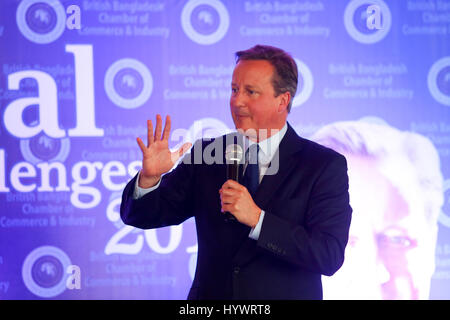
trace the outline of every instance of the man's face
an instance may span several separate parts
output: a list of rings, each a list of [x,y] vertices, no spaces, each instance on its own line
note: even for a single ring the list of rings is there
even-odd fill
[[[245,131],[252,129],[258,132],[262,129],[268,130],[273,129],[281,129],[286,121],[287,113],[287,105],[291,96],[287,92],[275,97],[275,92],[272,83],[272,77],[274,72],[274,68],[268,61],[262,60],[242,60],[235,67],[232,78],[232,91],[230,99],[230,107],[233,120],[237,129]]]
[[[434,265],[435,230],[431,228],[425,218],[423,200],[419,196],[406,198],[390,180],[396,177],[390,176],[388,180],[376,161],[361,157],[347,156],[349,171],[349,191],[354,214],[351,225],[349,242],[346,249],[344,265],[335,275],[324,282],[326,293],[328,285],[330,298],[375,299],[428,299],[429,287]],[[411,183],[403,187],[403,191],[407,188],[412,192],[418,187]],[[405,169],[408,164],[404,163]]]

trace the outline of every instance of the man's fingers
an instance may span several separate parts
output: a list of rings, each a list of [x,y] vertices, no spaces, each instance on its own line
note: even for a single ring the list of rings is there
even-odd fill
[[[183,156],[183,154],[193,145],[189,142],[184,144],[176,151],[171,153],[171,159],[173,163],[177,162],[179,158]]]
[[[222,198],[225,196],[232,196],[236,195],[238,191],[234,189],[228,188],[223,188],[219,190],[219,192]]]
[[[162,120],[161,115],[157,114],[156,119],[156,127],[154,137],[154,141],[159,141],[161,139],[162,125]]]
[[[228,188],[235,189],[239,189],[244,187],[244,186],[235,181],[231,179],[230,179],[226,181],[222,186],[223,189]]]
[[[221,209],[222,212],[228,212],[232,213],[233,209],[231,205],[229,204],[222,204]]]
[[[154,140],[153,133],[153,125],[151,120],[147,120],[147,147],[148,147],[152,144]]]
[[[236,197],[234,196],[226,196],[222,195],[221,198],[221,203],[222,205],[227,204],[234,204],[236,201]]]
[[[167,115],[164,129],[163,133],[162,140],[164,140],[168,141],[170,135],[171,125],[171,120],[169,115]]]
[[[180,156],[181,157],[185,152],[189,150],[190,147],[191,149],[192,143],[188,142],[186,143],[184,143],[178,151]]]
[[[142,152],[144,153],[146,149],[146,147],[141,138],[138,137],[137,140],[138,145]]]

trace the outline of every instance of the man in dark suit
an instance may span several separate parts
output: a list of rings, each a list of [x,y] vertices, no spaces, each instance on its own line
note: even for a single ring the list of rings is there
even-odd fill
[[[256,46],[248,50],[237,52],[237,63],[232,77],[230,107],[234,123],[244,141],[245,159],[254,157],[256,164],[250,161],[245,164],[242,183],[226,179],[226,166],[223,162],[223,152],[228,136],[209,141],[198,141],[177,167],[168,173],[176,161],[191,147],[186,143],[177,151],[172,153],[168,148],[170,129],[170,117],[166,117],[166,123],[163,131],[161,116],[157,115],[155,134],[152,123],[148,121],[148,145],[138,138],[138,143],[143,153],[143,167],[139,174],[129,182],[124,191],[121,206],[121,217],[126,224],[141,228],[156,228],[180,223],[195,215],[198,243],[198,256],[196,273],[188,298],[193,299],[322,299],[321,275],[333,275],[343,263],[352,212],[349,203],[347,167],[345,158],[336,152],[298,136],[286,121],[297,86],[297,67],[292,57],[280,49],[268,46]],[[206,153],[218,161],[203,161]],[[224,218],[229,212],[235,220]]]

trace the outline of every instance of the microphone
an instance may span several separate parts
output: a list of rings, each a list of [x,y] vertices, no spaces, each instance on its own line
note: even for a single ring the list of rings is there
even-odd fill
[[[225,157],[227,169],[227,180],[231,179],[237,182],[239,182],[240,177],[241,173],[240,167],[243,157],[243,150],[241,146],[237,144],[231,144],[226,147],[225,153]],[[225,221],[232,221],[237,219],[229,212],[225,212],[224,217]]]

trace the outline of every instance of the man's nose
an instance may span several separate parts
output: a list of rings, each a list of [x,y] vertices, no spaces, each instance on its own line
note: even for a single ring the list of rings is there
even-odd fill
[[[231,102],[232,106],[237,107],[244,107],[245,105],[245,99],[243,95],[242,95],[239,91],[233,94],[232,94],[231,98]]]

